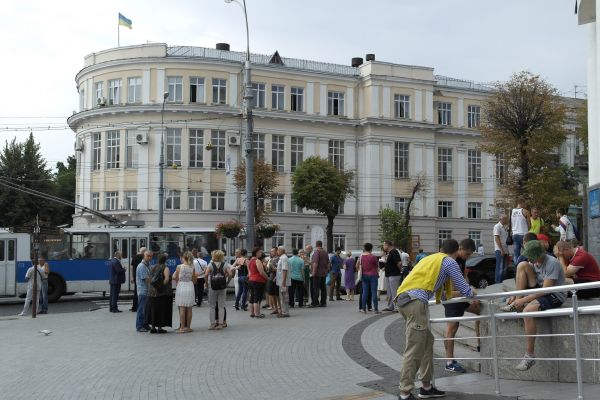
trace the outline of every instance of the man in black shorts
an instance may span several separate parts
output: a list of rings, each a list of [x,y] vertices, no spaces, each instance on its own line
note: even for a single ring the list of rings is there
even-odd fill
[[[465,311],[478,315],[480,314],[480,302],[476,300],[474,301],[447,304],[443,304],[446,318],[455,317],[462,317]],[[471,239],[465,239],[460,242],[458,256],[456,260],[468,283],[468,280],[465,265],[468,258],[475,252],[476,248],[474,241]],[[466,369],[454,359],[454,340],[445,340],[446,360],[445,370],[450,372],[465,373]],[[447,322],[446,339],[451,339],[455,337],[459,326],[459,322]],[[480,322],[476,320],[475,325],[476,336],[480,336]],[[453,296],[460,296],[460,292],[453,291]],[[477,340],[479,350],[480,339]]]

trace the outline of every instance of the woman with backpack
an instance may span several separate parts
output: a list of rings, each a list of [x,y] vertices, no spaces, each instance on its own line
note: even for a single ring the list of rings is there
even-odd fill
[[[187,250],[182,257],[183,264],[177,266],[173,278],[177,283],[175,301],[179,309],[180,327],[174,332],[179,333],[193,332],[190,327],[192,318],[192,308],[195,303],[195,297],[194,282],[196,281],[197,277],[194,270],[193,261],[193,254]]]
[[[166,264],[167,258],[167,254],[163,253],[158,256],[158,263],[152,267],[150,272],[151,280],[149,288],[150,312],[150,323],[152,327],[149,333],[165,333],[168,332],[162,328],[166,326],[172,327],[172,289],[170,279],[170,272]]]
[[[223,309],[223,313],[219,312],[219,315],[222,319],[225,315],[225,302],[227,282],[227,277],[233,277],[235,270],[229,265],[224,262],[224,253],[220,250],[214,250],[211,254],[212,259],[208,265],[205,273],[206,279],[206,285],[208,289],[209,314],[211,326],[208,330],[215,330],[227,327],[226,322],[218,322],[216,315],[217,307],[219,310]]]

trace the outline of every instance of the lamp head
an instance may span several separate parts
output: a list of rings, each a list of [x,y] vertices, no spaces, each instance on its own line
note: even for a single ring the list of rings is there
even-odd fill
[[[169,97],[169,93],[168,92],[164,92],[163,95],[163,99],[165,100]]]
[[[213,146],[211,142],[210,142],[205,146],[206,150],[211,151],[213,148]]]

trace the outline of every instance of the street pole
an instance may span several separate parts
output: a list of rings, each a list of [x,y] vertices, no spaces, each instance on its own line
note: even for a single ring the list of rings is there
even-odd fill
[[[36,216],[36,221],[34,229],[33,242],[34,257],[32,266],[33,268],[33,279],[32,308],[32,318],[36,318],[37,312],[37,304],[39,300],[37,295],[38,291],[38,282],[37,278],[38,274],[38,270],[39,246],[39,235],[40,231],[39,222],[39,216]]]
[[[159,208],[158,223],[160,228],[164,227],[163,226],[164,208],[164,146],[164,111],[166,99],[168,98],[168,91],[163,94],[162,108],[161,111],[161,139],[160,143],[161,149],[160,148],[159,171]]]

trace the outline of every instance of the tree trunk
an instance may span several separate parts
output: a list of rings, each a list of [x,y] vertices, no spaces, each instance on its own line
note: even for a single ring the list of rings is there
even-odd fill
[[[333,243],[333,231],[334,221],[335,215],[328,215],[327,217],[328,223],[326,229],[326,238],[327,246],[326,246],[328,253],[332,253],[334,252]]]
[[[525,195],[527,191],[526,186],[529,180],[529,159],[527,151],[528,141],[526,138],[520,139],[520,165],[521,173],[518,181],[518,185],[517,192],[519,196]]]

